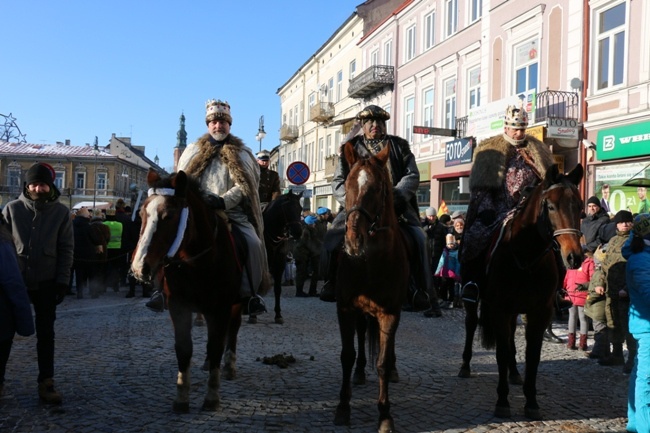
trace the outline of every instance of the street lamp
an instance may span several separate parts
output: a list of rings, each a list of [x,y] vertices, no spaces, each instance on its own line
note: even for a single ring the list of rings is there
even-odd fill
[[[266,133],[264,129],[264,116],[261,116],[259,120],[259,125],[258,132],[255,138],[259,143],[259,150],[261,153],[262,147],[262,141],[264,137],[265,139]]]
[[[94,175],[93,196],[93,212],[95,211],[96,203],[97,180],[97,160],[99,152],[98,143],[98,139],[96,135],[95,138],[93,150],[95,158],[94,159]]]

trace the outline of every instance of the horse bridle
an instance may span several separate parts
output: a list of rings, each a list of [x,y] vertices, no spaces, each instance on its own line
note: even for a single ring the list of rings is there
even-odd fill
[[[555,240],[556,237],[565,234],[572,234],[581,237],[582,233],[581,231],[573,228],[563,228],[554,230],[551,237]],[[542,201],[542,204],[540,212],[540,217],[537,222],[549,220],[548,213],[548,205],[547,200],[545,197]],[[542,196],[544,196],[553,189],[563,186],[558,183],[552,185],[548,188],[542,191]]]
[[[361,206],[354,206],[347,211],[346,218],[346,230],[347,228],[347,222],[350,216],[355,212],[359,212],[370,222],[370,226],[367,232],[369,236],[374,236],[380,231],[388,230],[390,226],[378,226],[381,218],[381,215],[385,206],[385,201],[386,189],[384,185],[382,185],[382,192],[381,190],[382,201],[378,209],[377,213],[374,217],[365,209]]]

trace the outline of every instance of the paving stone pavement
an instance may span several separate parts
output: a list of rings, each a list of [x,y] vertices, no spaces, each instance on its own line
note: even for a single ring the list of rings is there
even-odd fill
[[[339,361],[340,342],[334,304],[321,302],[318,298],[294,298],[295,288],[284,287],[283,305],[284,325],[273,324],[273,314],[260,315],[258,324],[243,323],[239,338],[236,380],[221,382],[221,409],[215,413],[200,411],[206,388],[207,374],[200,369],[205,351],[206,328],[195,327],[190,414],[174,414],[170,408],[175,394],[176,364],[171,321],[167,313],[153,313],[145,308],[143,298],[124,299],[125,289],[93,299],[68,298],[57,308],[55,382],[65,401],[59,408],[39,404],[36,386],[37,367],[34,337],[15,339],[7,371],[4,395],[0,399],[0,432],[322,432],[351,433],[376,431],[378,386],[376,376],[370,367],[367,385],[353,387],[351,427],[333,426],[333,414],[338,401],[341,372]],[[391,409],[397,432],[561,432],[584,433],[625,431],[628,377],[617,367],[602,367],[579,351],[572,351],[559,344],[544,343],[538,379],[538,398],[545,420],[534,422],[524,419],[522,387],[511,387],[512,419],[498,419],[492,414],[496,397],[497,370],[494,353],[474,344],[473,379],[457,378],[464,337],[463,310],[445,310],[443,318],[426,318],[420,313],[403,313],[397,336],[397,358],[400,382],[390,385]],[[261,358],[278,354],[294,355],[296,362],[285,368],[263,364]],[[517,332],[520,368],[523,374],[523,330]],[[556,323],[553,330],[566,339],[566,324]],[[272,295],[266,295],[267,305],[272,305]]]

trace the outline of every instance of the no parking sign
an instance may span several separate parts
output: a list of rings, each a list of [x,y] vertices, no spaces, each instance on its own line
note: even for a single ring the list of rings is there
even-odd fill
[[[288,180],[292,183],[296,185],[301,185],[308,181],[310,174],[310,170],[306,163],[299,161],[295,161],[289,165],[286,171],[286,176]]]

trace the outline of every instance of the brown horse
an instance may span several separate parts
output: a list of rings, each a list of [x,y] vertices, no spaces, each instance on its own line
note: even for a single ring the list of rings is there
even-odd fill
[[[395,337],[400,318],[401,309],[407,294],[409,271],[406,246],[393,207],[393,189],[387,168],[390,146],[386,147],[374,157],[365,160],[359,156],[350,142],[344,146],[344,155],[351,168],[345,184],[347,213],[344,252],[340,254],[337,276],[337,313],[342,343],[341,360],[343,375],[339,401],[334,421],[336,425],[350,425],[351,375],[356,355],[354,344],[355,331],[362,315],[368,315],[368,338],[371,354],[375,356],[379,382],[378,408],[379,412],[379,432],[387,432],[395,430],[388,396],[389,375],[395,366]]]
[[[242,268],[236,254],[232,237],[226,222],[206,206],[200,195],[198,183],[181,171],[170,177],[163,178],[150,169],[147,180],[151,190],[141,209],[142,225],[139,241],[133,256],[132,270],[136,278],[143,280],[162,274],[164,291],[167,297],[170,315],[174,326],[175,348],[178,366],[177,395],[173,404],[173,411],[184,413],[189,411],[190,363],[193,350],[191,333],[192,323],[192,311],[204,314],[208,332],[207,355],[209,362],[208,390],[203,405],[202,410],[217,410],[219,405],[220,365],[227,344],[224,373],[227,379],[235,376],[235,368],[237,333],[241,324],[241,302],[239,294],[242,272]]]
[[[542,418],[536,396],[536,381],[544,332],[551,318],[557,289],[562,271],[557,255],[561,256],[564,268],[574,269],[580,266],[583,257],[580,239],[580,220],[583,204],[577,186],[584,175],[581,164],[566,176],[559,173],[557,165],[553,165],[547,172],[543,181],[537,185],[505,226],[500,241],[492,252],[485,281],[481,283],[480,317],[479,322],[482,332],[482,343],[485,348],[496,348],[499,377],[497,390],[498,398],[495,409],[495,417],[510,417],[508,370],[517,375],[514,357],[514,337],[518,314],[526,314],[526,350],[523,389],[526,400],[524,411],[526,417],[537,420]],[[468,371],[473,333],[475,328],[477,310],[476,306],[466,310],[466,325],[474,322],[473,329],[468,328],[463,357]]]

